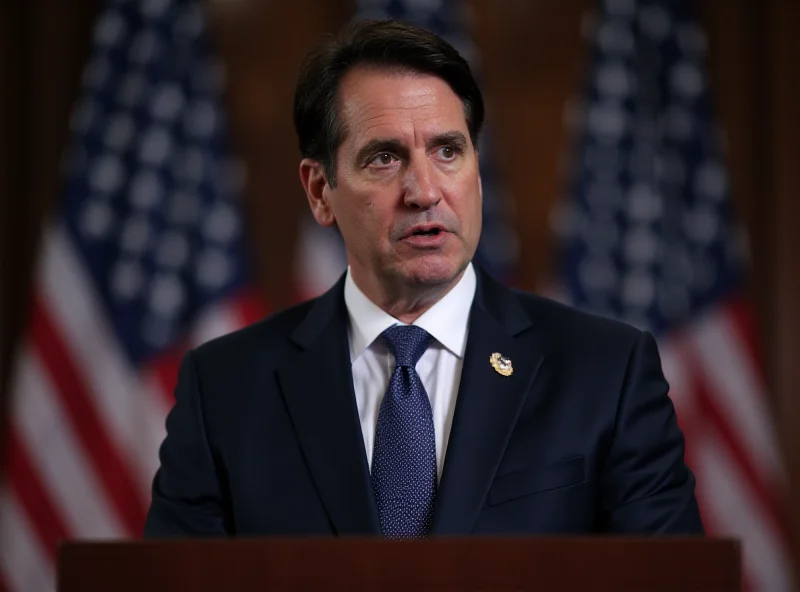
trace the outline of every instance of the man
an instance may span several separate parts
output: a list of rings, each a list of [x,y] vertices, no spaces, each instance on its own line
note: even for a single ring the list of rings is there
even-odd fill
[[[300,178],[317,223],[339,228],[347,250],[348,272],[327,294],[189,352],[183,363],[145,530],[147,536],[222,535],[381,535],[400,538],[436,535],[579,533],[702,533],[692,477],[682,458],[684,446],[651,335],[501,286],[471,264],[481,230],[481,187],[476,146],[484,114],[483,99],[466,63],[451,46],[431,33],[397,23],[372,21],[354,25],[307,58],[295,96],[295,121],[301,148]]]

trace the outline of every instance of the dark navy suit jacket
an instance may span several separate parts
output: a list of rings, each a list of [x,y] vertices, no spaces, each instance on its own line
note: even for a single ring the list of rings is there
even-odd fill
[[[509,290],[479,271],[477,291],[469,319],[469,335],[450,439],[436,501],[433,535],[596,533],[702,533],[692,475],[684,463],[684,446],[653,337],[629,326],[576,311],[542,298]],[[147,537],[202,535],[379,535],[380,531],[353,389],[347,332],[348,321],[341,281],[325,295],[189,352],[182,365],[174,408],[169,415],[145,531]],[[513,375],[506,377],[495,371],[488,360],[495,351],[513,360]]]

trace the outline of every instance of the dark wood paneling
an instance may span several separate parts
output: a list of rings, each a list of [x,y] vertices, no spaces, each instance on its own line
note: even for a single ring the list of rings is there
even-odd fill
[[[67,4],[56,0],[36,0],[29,2],[5,2],[2,20],[3,50],[2,61],[7,66],[11,82],[3,87],[4,100],[0,112],[5,123],[2,133],[3,192],[0,198],[2,217],[0,280],[2,287],[2,326],[0,330],[0,369],[9,367],[26,319],[26,304],[42,225],[57,196],[59,185],[59,165],[67,137],[69,115],[78,87],[80,74],[89,52],[92,22],[101,4],[100,0],[76,0]],[[0,372],[0,393],[5,393],[8,386],[9,372]]]
[[[476,39],[479,44],[489,111],[488,120],[495,137],[494,155],[499,172],[503,174],[514,199],[516,229],[520,238],[518,278],[520,287],[533,290],[544,285],[554,257],[551,248],[552,236],[548,220],[554,205],[563,195],[570,140],[564,130],[565,106],[579,88],[585,65],[581,28],[581,15],[596,3],[592,0],[571,0],[567,2],[553,2],[549,0],[473,0]]]
[[[766,347],[772,340],[772,328],[768,317],[772,306],[767,286],[773,274],[771,257],[767,247],[770,232],[764,214],[765,210],[764,179],[766,168],[766,155],[764,151],[763,98],[764,79],[763,54],[759,32],[756,26],[761,16],[758,6],[748,0],[702,0],[695,3],[697,17],[707,34],[708,44],[708,66],[713,105],[721,128],[726,161],[731,183],[731,193],[738,221],[742,224],[747,235],[751,255],[748,282],[748,290],[754,304],[762,344]],[[766,368],[768,375],[773,375],[772,368]]]
[[[309,211],[299,180],[299,151],[292,121],[293,92],[302,59],[313,45],[325,35],[337,32],[351,14],[350,2],[338,0],[323,3],[312,0],[294,0],[290,2],[266,2],[241,0],[233,3],[211,0],[209,4],[214,29],[222,55],[228,67],[228,97],[235,145],[248,170],[246,193],[251,245],[259,272],[260,283],[273,309],[279,309],[295,302],[294,253],[300,217]]]
[[[20,54],[26,34],[27,12],[24,3],[7,2],[0,4],[0,82],[5,92],[0,92],[0,394],[2,394],[7,383],[13,337],[18,330],[19,322],[14,312],[19,306],[19,292],[10,288],[25,271],[25,263],[14,256],[18,235],[20,209],[14,206],[12,195],[21,196],[24,185],[25,158],[19,144],[25,138],[23,121],[27,119],[24,89],[28,86],[25,66]],[[21,217],[27,220],[26,210],[23,204]],[[3,408],[0,404],[0,427],[2,424]]]
[[[768,249],[774,271],[771,284],[773,298],[772,323],[774,334],[772,346],[775,387],[779,396],[780,422],[789,474],[793,543],[796,566],[800,565],[800,312],[800,207],[800,118],[797,113],[800,102],[800,84],[797,79],[800,62],[800,4],[794,0],[767,0],[764,4],[766,11],[764,36],[766,51],[764,67],[767,73],[765,109],[763,113],[766,129],[766,142],[763,147],[767,155],[767,186],[763,189],[772,201],[767,213],[770,230]]]

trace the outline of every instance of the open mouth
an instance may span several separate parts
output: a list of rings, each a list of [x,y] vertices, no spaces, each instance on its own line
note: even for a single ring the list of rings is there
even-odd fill
[[[429,229],[422,229],[414,231],[410,236],[435,236],[439,235],[443,230],[439,228],[431,228]]]
[[[433,249],[440,248],[448,241],[448,230],[440,224],[423,224],[416,227],[410,228],[408,232],[403,238],[406,243],[416,248],[427,249]]]

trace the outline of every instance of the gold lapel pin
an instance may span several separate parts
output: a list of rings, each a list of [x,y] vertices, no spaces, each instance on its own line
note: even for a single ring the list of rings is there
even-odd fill
[[[513,372],[513,366],[511,360],[499,353],[496,352],[490,355],[490,363],[494,370],[503,376],[509,377]]]

